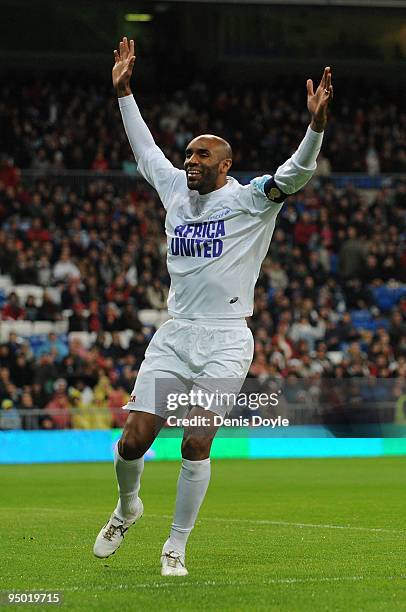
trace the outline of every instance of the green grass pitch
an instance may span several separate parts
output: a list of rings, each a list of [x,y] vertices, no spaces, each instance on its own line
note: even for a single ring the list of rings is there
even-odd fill
[[[179,464],[174,462],[146,464],[141,492],[146,514],[128,533],[120,550],[108,560],[97,560],[91,555],[94,538],[114,507],[116,495],[112,466],[107,464],[80,464],[0,467],[1,565],[1,590],[27,591],[44,589],[63,593],[62,610],[136,611],[140,610],[223,611],[273,610],[278,611],[406,611],[406,492],[406,457],[356,459],[250,460],[217,460],[212,462],[212,481],[197,524],[189,542],[187,565],[190,575],[184,578],[162,578],[159,573],[159,557],[162,544],[168,533]],[[35,610],[51,608],[37,605]]]

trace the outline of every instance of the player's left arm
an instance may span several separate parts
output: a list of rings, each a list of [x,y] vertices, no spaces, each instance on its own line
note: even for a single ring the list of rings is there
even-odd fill
[[[275,174],[264,183],[264,191],[269,200],[280,204],[289,195],[296,193],[309,181],[317,167],[316,160],[322,145],[324,130],[327,123],[328,108],[333,96],[332,76],[330,67],[326,67],[316,92],[313,88],[313,82],[310,78],[307,82],[307,106],[311,116],[311,121],[304,138],[295,152],[285,163],[278,168]]]

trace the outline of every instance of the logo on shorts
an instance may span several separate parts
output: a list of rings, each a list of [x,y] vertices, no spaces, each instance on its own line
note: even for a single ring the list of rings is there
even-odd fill
[[[229,302],[231,304],[233,304],[237,302],[239,298],[237,297],[232,298]]]
[[[131,395],[129,401],[130,402],[135,402],[136,398],[136,395]]]

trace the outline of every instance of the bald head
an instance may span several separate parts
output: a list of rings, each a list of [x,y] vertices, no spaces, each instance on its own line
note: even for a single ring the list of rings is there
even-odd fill
[[[227,173],[232,164],[232,150],[230,144],[224,139],[214,135],[208,134],[204,134],[193,139],[188,145],[185,152],[185,160],[184,165],[186,172],[188,189],[196,190],[202,195],[220,188],[227,183]]]
[[[188,148],[192,146],[200,148],[206,148],[212,150],[216,155],[219,162],[225,159],[232,159],[232,149],[230,144],[224,139],[218,136],[210,134],[203,134],[193,139],[188,146]]]

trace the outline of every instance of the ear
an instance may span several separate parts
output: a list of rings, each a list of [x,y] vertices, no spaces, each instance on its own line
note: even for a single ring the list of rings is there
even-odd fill
[[[232,165],[232,159],[230,159],[228,158],[221,161],[220,165],[220,169],[222,173],[227,174],[230,169]]]

